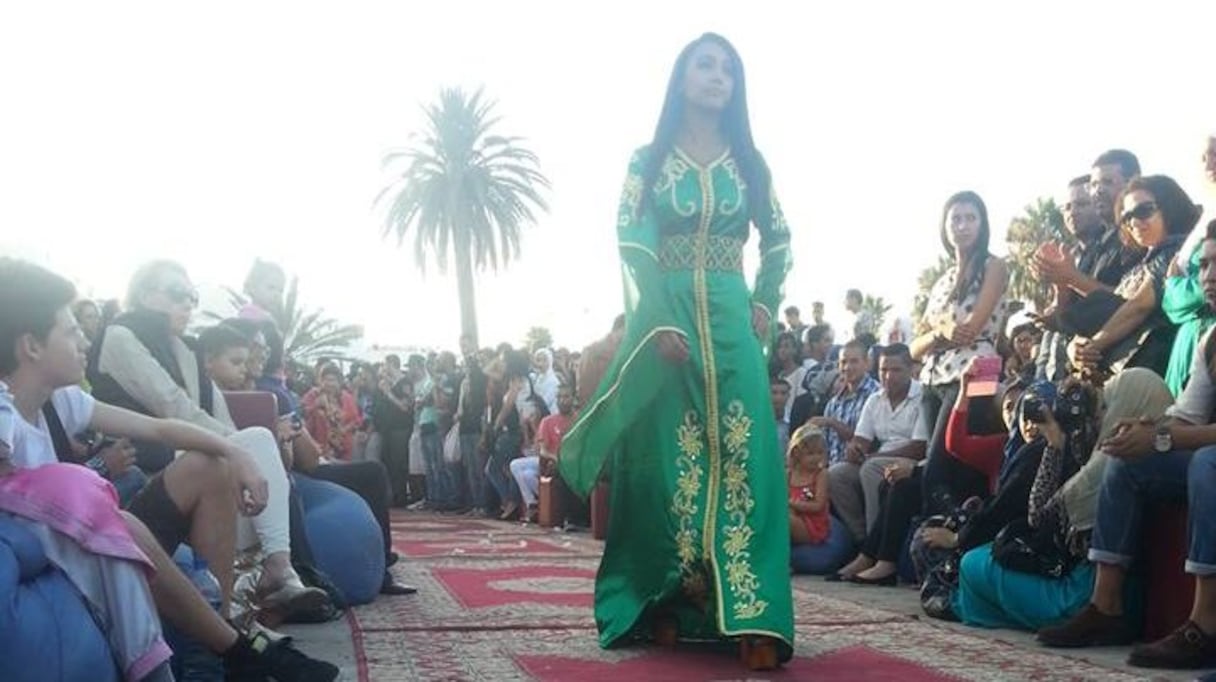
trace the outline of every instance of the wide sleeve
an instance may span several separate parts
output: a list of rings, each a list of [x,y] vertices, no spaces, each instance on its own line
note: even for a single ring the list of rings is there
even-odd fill
[[[769,206],[763,211],[759,211],[755,219],[760,238],[760,262],[755,281],[752,298],[753,304],[761,306],[766,310],[771,322],[776,322],[776,313],[784,297],[784,286],[787,275],[793,264],[790,247],[790,235],[788,225],[775,192],[770,187]]]
[[[647,208],[642,209],[644,167],[648,157],[648,150],[644,148],[633,153],[619,202],[617,222],[617,237],[623,278],[625,311],[628,328],[650,330],[673,326],[673,319],[658,255],[660,250],[659,228],[652,202],[647,204]]]
[[[634,424],[651,406],[665,385],[670,386],[679,371],[676,366],[662,359],[656,348],[656,340],[661,332],[672,332],[688,337],[689,333],[678,321],[672,307],[665,275],[659,263],[659,226],[654,209],[640,210],[644,189],[643,170],[647,161],[647,149],[633,155],[622,194],[617,221],[618,243],[623,275],[626,322],[624,337],[577,420],[564,437],[558,463],[562,478],[575,493],[585,497],[591,492]]]
[[[1007,436],[999,434],[982,435],[978,436],[970,434],[967,425],[968,411],[955,408],[951,412],[947,424],[944,443],[947,451],[957,459],[982,472],[992,481],[996,479],[1004,457],[1003,448]]]

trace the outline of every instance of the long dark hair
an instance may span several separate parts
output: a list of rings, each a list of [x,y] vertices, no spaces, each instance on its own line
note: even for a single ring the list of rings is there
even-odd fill
[[[644,213],[652,197],[652,191],[664,163],[674,148],[677,134],[682,124],[685,103],[684,78],[693,51],[704,42],[714,42],[726,52],[732,63],[734,85],[731,98],[723,112],[721,124],[731,150],[731,154],[747,187],[747,197],[751,218],[756,222],[767,222],[771,215],[770,189],[771,179],[766,165],[756,149],[751,132],[747,101],[746,80],[742,61],[736,49],[725,37],[714,33],[706,33],[687,45],[680,53],[671,72],[662,109],[653,139],[650,145],[642,179],[644,188],[638,210],[640,214]]]
[[[990,225],[986,205],[980,196],[972,191],[961,191],[951,196],[943,205],[940,232],[940,238],[948,257],[953,260],[958,256],[950,242],[947,222],[950,209],[957,204],[972,204],[979,214],[980,222],[979,231],[970,253],[963,254],[959,260],[955,283],[950,299],[956,302],[963,300],[969,290],[978,283],[982,282],[989,253]]]

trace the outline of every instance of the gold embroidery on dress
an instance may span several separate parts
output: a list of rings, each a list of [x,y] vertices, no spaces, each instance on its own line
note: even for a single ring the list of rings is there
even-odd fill
[[[737,213],[743,207],[747,186],[740,173],[735,161],[733,157],[726,160],[720,165],[731,179],[731,184],[737,191],[733,201],[729,196],[722,198],[717,207],[718,212],[724,216],[731,216]]]
[[[684,591],[693,600],[703,603],[707,592],[703,566],[700,561],[701,548],[695,518],[698,512],[698,502],[702,487],[704,472],[701,459],[705,447],[704,430],[695,411],[689,410],[677,430],[676,438],[679,452],[676,462],[678,474],[677,484],[671,507],[672,512],[678,520],[679,526],[676,535],[677,554],[680,561],[681,580]]]
[[[726,574],[728,585],[735,599],[733,609],[735,618],[742,620],[757,618],[764,613],[768,605],[766,601],[757,598],[756,593],[759,588],[759,580],[751,566],[750,545],[755,533],[749,522],[749,515],[755,506],[746,471],[746,464],[750,455],[749,443],[753,421],[745,412],[742,400],[732,400],[723,417],[724,432],[723,439],[727,456],[724,467],[723,485],[726,492],[724,507],[727,514],[727,524],[724,528],[725,539],[722,550],[727,557]]]
[[[696,214],[699,208],[696,201],[691,198],[682,203],[679,198],[678,187],[679,183],[690,170],[689,164],[675,154],[669,154],[661,169],[660,176],[655,185],[654,191],[655,195],[668,194],[674,211],[681,216],[687,218]]]
[[[709,235],[705,238],[704,269],[712,271],[722,271],[743,272],[743,240],[733,237],[717,235]],[[658,261],[665,270],[692,270],[698,267],[698,254],[697,247],[699,236],[692,234],[675,234],[661,238]]]
[[[642,196],[642,187],[643,181],[641,177],[635,173],[631,173],[627,176],[621,195],[619,207],[618,227],[623,228],[634,224],[638,218],[637,214]]]

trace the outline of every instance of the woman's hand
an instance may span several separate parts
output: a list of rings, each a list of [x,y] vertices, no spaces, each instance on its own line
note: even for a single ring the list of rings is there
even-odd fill
[[[689,348],[687,339],[680,333],[673,331],[662,331],[657,336],[656,341],[659,353],[664,359],[673,364],[681,364],[689,359]]]
[[[973,323],[964,323],[954,325],[948,340],[956,346],[967,346],[975,342],[978,337],[978,327]]]
[[[957,548],[958,542],[958,534],[943,527],[923,528],[920,533],[923,541],[930,547],[949,550]]]
[[[771,318],[768,312],[764,307],[757,304],[752,304],[752,324],[753,330],[757,338],[763,341],[768,339],[771,322]]]
[[[1062,430],[1051,411],[1045,408],[1041,410],[1045,420],[1039,425],[1038,433],[1046,439],[1048,445],[1057,451],[1062,451],[1066,444],[1065,435]]]

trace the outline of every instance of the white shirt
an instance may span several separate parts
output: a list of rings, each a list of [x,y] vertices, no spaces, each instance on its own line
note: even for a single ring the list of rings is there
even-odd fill
[[[784,420],[787,424],[790,420],[793,404],[796,398],[807,392],[802,386],[803,380],[807,371],[806,365],[799,365],[789,373],[781,376],[790,386],[790,392],[785,406],[784,415]]]
[[[879,440],[880,446],[879,453],[888,452],[902,447],[913,441],[928,441],[928,435],[921,419],[921,384],[913,379],[910,385],[908,394],[903,401],[893,408],[885,390],[880,390],[869,397],[863,406],[854,435],[872,441]]]
[[[34,468],[58,462],[54,444],[44,416],[40,410],[35,425],[18,415],[15,421],[12,458],[14,465],[20,468]],[[68,436],[75,436],[87,429],[92,419],[95,403],[95,399],[76,385],[55,390],[51,400]]]

